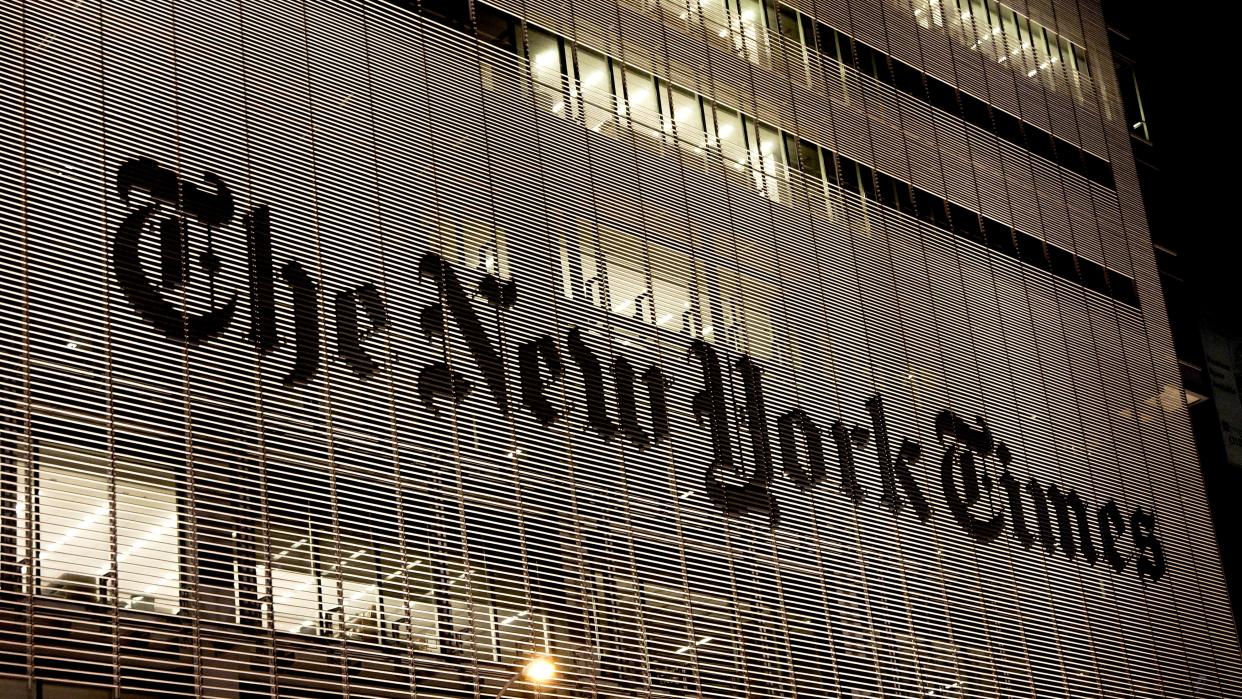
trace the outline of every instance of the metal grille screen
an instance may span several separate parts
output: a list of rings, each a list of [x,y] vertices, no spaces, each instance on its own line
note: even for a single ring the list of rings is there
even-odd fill
[[[1022,117],[1112,157],[1117,192],[1066,174],[841,66],[840,94],[807,77],[791,89],[787,51],[773,44],[757,66],[699,40],[663,6],[506,6],[554,32],[520,28],[508,53],[389,2],[28,2],[4,7],[0,291],[0,674],[119,687],[123,696],[492,697],[527,656],[551,654],[562,672],[545,697],[1239,696],[1238,652],[1125,139],[1105,77],[1091,106],[1035,81],[993,85],[1002,104],[1044,103]],[[738,113],[799,133],[959,203],[1011,221],[1138,284],[1139,306],[1121,302],[837,186],[767,165],[766,134]],[[927,70],[940,76],[968,50],[918,23],[909,5],[852,1],[853,27],[828,10],[806,12],[906,58],[923,41]],[[1067,27],[1037,6],[1030,16],[1106,58],[1097,9],[1070,7]],[[751,126],[756,159],[728,160],[728,119]],[[687,147],[683,101],[697,99],[707,140]],[[597,63],[613,74],[609,91],[575,78]],[[1009,68],[976,59],[969,77],[980,85]],[[540,42],[552,42],[565,66],[541,65]],[[664,91],[645,115],[641,81]]]

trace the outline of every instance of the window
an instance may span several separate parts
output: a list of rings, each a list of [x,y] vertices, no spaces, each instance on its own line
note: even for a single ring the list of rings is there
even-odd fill
[[[748,159],[745,134],[741,117],[737,112],[718,106],[715,110],[716,130],[716,145],[723,159],[736,170],[742,170],[748,166]]]
[[[676,131],[676,136],[681,145],[700,153],[706,144],[703,114],[698,95],[677,87],[672,87],[672,116]]]
[[[658,139],[662,138],[663,126],[660,111],[660,101],[657,81],[651,74],[631,68],[625,67],[625,88],[630,119],[635,125],[643,127],[638,129],[639,133]]]
[[[504,12],[481,3],[476,3],[475,8],[478,36],[483,41],[511,53],[518,53],[518,30],[520,23],[516,18]]]
[[[596,132],[605,131],[612,133],[616,127],[617,105],[614,98],[613,74],[608,57],[579,46],[577,56],[580,88],[582,96],[586,127]]]
[[[765,191],[773,200],[782,201],[782,183],[786,178],[785,165],[787,161],[784,152],[784,141],[780,132],[770,126],[747,119],[748,130],[751,146],[752,163],[757,165],[762,169],[754,173],[756,190]]]
[[[954,232],[961,236],[980,243],[985,242],[979,221],[979,214],[956,204],[950,203],[949,207]]]
[[[451,221],[441,221],[440,234],[444,249],[443,253],[446,258],[455,262],[464,268],[476,270],[481,273],[497,275],[502,278],[509,278],[509,268],[507,238],[504,229],[496,228],[488,221],[463,215]]]
[[[944,14],[941,5],[941,0],[915,0],[913,13],[921,26],[925,28],[938,27],[944,27]]]
[[[882,202],[908,215],[915,215],[914,203],[910,186],[884,173],[878,172],[876,173],[880,194],[880,198]]]
[[[761,43],[766,37],[764,33],[764,14],[760,0],[740,0],[740,11],[733,25],[733,30],[735,37],[735,46],[738,53],[748,57],[753,61],[758,61],[759,48],[767,42]]]
[[[1124,60],[1118,60],[1117,71],[1119,88],[1127,121],[1132,135],[1145,140],[1150,140],[1146,116],[1141,96],[1137,74],[1134,65]]]
[[[336,524],[325,507],[301,507],[294,501],[275,504],[270,529],[270,567],[259,563],[257,577],[264,592],[260,597],[268,604],[276,632],[335,637],[357,642],[411,644],[419,651],[440,652],[442,642],[439,623],[442,606],[448,603],[445,591],[455,586],[443,568],[423,551],[401,553],[395,528],[382,523],[396,513],[376,513],[372,521],[351,512],[345,502],[354,498],[349,492],[359,484],[339,483],[340,508]],[[453,575],[461,577],[460,565]]]
[[[772,349],[773,333],[771,313],[778,298],[775,287],[748,274],[717,266],[714,276],[714,286],[709,283],[708,288],[714,313],[718,312],[719,327],[714,323],[704,328],[703,335],[708,341],[722,344],[735,351],[762,358],[770,356]]]
[[[430,18],[434,20],[459,30],[466,31],[470,26],[470,0],[422,0],[421,4],[422,12]]]
[[[1049,268],[1047,259],[1045,253],[1043,241],[1026,233],[1018,232],[1016,236],[1019,255],[1021,260],[1037,267],[1044,269]]]
[[[585,296],[593,304],[619,315],[672,331],[695,335],[702,326],[703,309],[699,307],[706,293],[694,291],[693,261],[688,254],[654,242],[644,242],[639,236],[599,227],[597,247],[593,227],[584,227],[577,240],[577,248],[562,256],[563,274],[572,275],[572,266],[568,258],[574,255],[578,260]],[[646,270],[649,257],[651,272],[651,289],[647,289]]]
[[[1076,155],[1077,147],[1047,133],[1034,135],[1032,143],[1024,137],[1022,123],[1012,117],[999,117],[995,126],[989,115],[989,107],[983,100],[959,91],[952,85],[929,76],[876,48],[849,38],[830,27],[781,4],[776,12],[781,18],[783,35],[792,40],[798,32],[786,31],[785,26],[796,27],[795,19],[801,23],[800,40],[826,57],[837,59],[856,67],[860,72],[1013,143],[1105,186],[1116,188],[1109,162],[1090,154]],[[1081,49],[1027,18],[993,2],[978,0],[956,0],[957,12],[951,13],[950,22],[974,42],[972,47],[993,56],[1000,62],[1014,61],[1023,70],[1030,64],[1029,76],[1041,71],[1049,76],[1045,83],[1054,90],[1057,84],[1053,77],[1058,65],[1068,62],[1063,57]],[[936,0],[929,5],[939,12],[941,0]],[[1072,154],[1057,161],[1058,150]],[[847,82],[842,71],[842,90],[846,89]]]
[[[104,452],[42,442],[37,446],[34,495],[35,550],[34,583],[39,594],[80,603],[112,603],[115,584],[116,602],[125,608],[174,614],[179,610],[178,519],[175,476],[167,469],[129,459],[110,460]],[[23,492],[19,491],[16,513],[20,528],[28,521]],[[115,550],[110,532],[115,517]],[[113,468],[116,475],[111,484],[108,475]]]
[[[653,75],[586,48],[577,46],[578,81],[566,84],[569,43],[549,32],[530,26],[528,40],[536,103],[546,111],[576,120],[580,95],[585,126],[599,132],[627,125],[659,147],[675,134],[683,148],[698,155],[706,149],[718,149],[727,173],[737,173],[755,189],[780,203],[794,199],[788,169],[799,170],[803,186],[813,177],[822,181],[825,208],[832,217],[839,193],[827,188],[831,184],[861,195],[855,221],[865,233],[871,224],[868,200],[876,198],[898,211],[917,214],[922,221],[983,243],[1007,255],[1027,259],[1046,269],[1051,264],[1046,256],[1015,244],[1004,226],[957,207],[950,219],[949,202],[807,141],[712,102],[691,91],[667,84]],[[922,72],[851,38],[774,0],[742,5],[742,13],[762,10],[762,23],[779,27],[784,37],[843,57],[855,50],[860,70],[1049,161],[1107,187],[1115,187],[1110,163]],[[943,15],[939,0],[924,6],[933,24],[954,23],[955,32],[968,26],[978,46],[995,45],[999,61],[1066,63],[1069,56],[1085,69],[1086,56],[1080,48],[1012,10],[991,0],[954,0],[960,12]],[[640,283],[629,283],[624,272],[609,281],[614,288],[603,289],[604,275],[612,272],[596,265],[594,258],[574,250],[579,240],[562,241],[563,290],[567,297],[585,298],[602,307],[609,306],[603,296],[611,291],[614,304],[626,305],[622,312],[648,323],[668,326],[684,315],[683,331],[695,332],[694,302],[675,293],[686,310],[660,309]],[[458,250],[467,257],[460,262],[506,276],[503,235],[494,244],[489,226],[462,227]],[[1137,300],[1132,280],[1119,274],[1117,283],[1106,286],[1113,297]],[[484,40],[498,42],[506,22],[491,19]],[[797,188],[818,204],[819,186]],[[1057,266],[1058,275],[1078,282],[1063,262]],[[702,328],[727,327],[731,321],[720,317]],[[613,259],[619,270],[627,269],[624,255]]]
[[[560,37],[528,24],[527,38],[531,73],[535,86],[535,98],[539,109],[560,116],[571,116],[567,112],[563,83],[564,63]]]

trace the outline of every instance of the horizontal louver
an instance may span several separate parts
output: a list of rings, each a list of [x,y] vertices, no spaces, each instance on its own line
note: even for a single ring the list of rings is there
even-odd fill
[[[1023,13],[1091,52],[1094,86],[1084,97],[978,62],[959,85],[1061,140],[1109,157],[1115,192],[856,70],[799,54],[801,45],[720,17],[663,3],[298,3],[134,2],[5,6],[0,185],[0,694],[33,681],[119,690],[120,697],[494,697],[532,655],[553,657],[560,674],[542,697],[1238,696],[1242,673],[1123,125],[1115,122],[1098,7]],[[946,82],[970,51],[953,36],[919,26],[908,3],[862,0],[800,11]],[[529,682],[516,680],[509,696],[534,696]]]

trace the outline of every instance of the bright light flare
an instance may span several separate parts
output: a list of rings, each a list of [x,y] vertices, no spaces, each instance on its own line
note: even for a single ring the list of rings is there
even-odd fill
[[[538,685],[546,684],[553,680],[557,672],[556,664],[550,658],[543,656],[539,656],[529,661],[523,669],[523,675],[528,681]]]

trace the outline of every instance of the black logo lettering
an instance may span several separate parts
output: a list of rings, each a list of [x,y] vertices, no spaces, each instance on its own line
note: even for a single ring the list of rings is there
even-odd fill
[[[469,352],[501,412],[505,415],[511,413],[503,363],[500,353],[491,343],[465,289],[452,267],[437,254],[428,252],[420,259],[419,270],[420,276],[430,278],[437,286],[441,301],[424,309],[419,320],[424,333],[447,341],[444,308],[446,306],[461,333]],[[451,396],[455,403],[461,401],[472,387],[469,380],[443,363],[434,363],[420,371],[418,391],[429,408],[434,405],[430,400],[437,395]]]
[[[1136,566],[1140,579],[1149,579],[1153,582],[1158,581],[1165,573],[1166,565],[1163,547],[1158,537],[1155,536],[1155,514],[1145,512],[1141,507],[1135,509],[1130,518],[1132,539],[1135,546]]]
[[[1118,549],[1118,544],[1121,537],[1125,532],[1125,525],[1124,518],[1118,506],[1114,500],[1110,499],[1098,510],[1097,516],[1104,558],[1116,572],[1124,571],[1128,563],[1128,557],[1122,554]]]
[[[889,434],[881,396],[877,394],[865,402],[871,417],[881,472],[882,493],[881,501],[894,515],[899,514],[905,501],[896,491],[899,484],[920,522],[927,522],[931,516],[931,509],[910,469],[921,457],[921,445],[903,437],[901,446],[895,459],[891,453]]]
[[[976,518],[969,509],[980,501],[983,491],[992,492],[993,482],[986,470],[986,463],[979,463],[991,455],[996,447],[990,430],[983,418],[977,418],[978,429],[972,428],[950,410],[944,410],[937,416],[935,426],[938,440],[943,444],[949,442],[941,461],[942,485],[947,504],[956,521],[973,538],[981,543],[991,542],[1002,532],[1005,516],[1000,512],[984,519]],[[1008,465],[1008,450],[1002,444],[997,455],[1004,465]],[[957,485],[959,473],[963,487],[960,491]]]
[[[783,467],[786,474],[802,492],[809,492],[826,478],[826,467],[821,432],[809,414],[800,409],[792,409],[777,420],[779,441]],[[806,466],[803,466],[798,454],[798,434],[802,437],[803,450],[806,455]]]
[[[271,212],[267,206],[259,206],[243,217],[248,255],[250,315],[250,330],[247,337],[263,355],[275,349],[279,342],[277,326],[274,272],[271,232]]]
[[[1080,551],[1088,565],[1094,565],[1097,559],[1097,555],[1091,535],[1091,529],[1088,510],[1076,492],[1072,490],[1063,493],[1055,484],[1048,488],[1047,495],[1056,512],[1061,550],[1069,559],[1074,560]],[[1073,534],[1076,527],[1077,537]]]
[[[564,375],[564,365],[554,339],[549,336],[544,336],[523,344],[519,348],[519,371],[522,402],[541,425],[547,427],[555,423],[563,415],[544,394],[548,383],[542,377],[541,364],[555,379]]]
[[[357,287],[338,292],[335,299],[336,335],[338,354],[353,373],[361,378],[367,378],[380,370],[381,364],[368,354],[362,345],[365,341],[389,327],[389,319],[380,291],[374,284],[365,283]],[[369,322],[369,327],[363,328],[360,322],[359,313],[360,307]]]
[[[117,282],[125,298],[137,313],[168,339],[195,346],[217,337],[226,330],[235,312],[237,297],[235,293],[222,304],[200,314],[178,309],[161,292],[182,290],[188,281],[189,247],[187,235],[188,219],[192,218],[209,227],[218,227],[230,222],[233,210],[232,195],[221,179],[207,173],[203,180],[216,191],[208,192],[182,180],[150,159],[142,158],[126,162],[117,173],[117,189],[122,200],[128,201],[134,190],[146,191],[156,202],[139,207],[124,218],[114,236],[112,248],[112,263]],[[160,261],[160,284],[153,284],[143,269],[140,252],[143,235],[157,214],[163,213],[163,207],[170,207],[171,213],[159,221]],[[200,259],[200,267],[211,277],[221,271],[218,258],[209,249]]]
[[[843,421],[837,419],[832,426],[832,436],[837,451],[840,474],[840,490],[856,505],[861,503],[865,496],[865,492],[858,480],[855,451],[866,446],[870,438],[870,432],[865,428],[856,425],[851,428],[847,427]]]
[[[693,397],[692,410],[700,425],[706,424],[712,437],[713,460],[704,475],[705,490],[711,502],[726,515],[738,517],[751,513],[767,513],[773,527],[779,522],[779,512],[775,499],[769,489],[772,476],[770,458],[759,457],[746,482],[740,485],[717,479],[718,472],[738,476],[728,424],[727,406],[720,361],[714,348],[699,339],[691,344],[691,354],[698,359],[703,373],[704,387]],[[762,401],[755,405],[760,387],[756,369],[741,367],[747,395],[748,414],[763,417]],[[755,444],[757,450],[766,447],[766,438]]]
[[[1010,468],[1013,456],[980,416],[971,425],[948,409],[935,416],[935,437],[946,448],[939,464],[943,494],[953,518],[974,540],[987,544],[1004,530],[1007,512],[1012,533],[1026,549],[1035,545],[1093,565],[1100,556],[1120,573],[1133,557],[1140,580],[1157,582],[1168,569],[1164,548],[1156,532],[1155,514],[1136,507],[1128,520],[1133,552],[1119,550],[1128,525],[1118,504],[1110,499],[1092,516],[1077,492],[1017,478]],[[215,283],[224,264],[210,247],[191,265],[190,227],[206,227],[211,234],[233,221],[234,197],[220,177],[204,173],[201,187],[144,157],[126,162],[117,170],[117,192],[126,203],[137,190],[150,198],[123,218],[111,242],[112,271],[123,296],[136,313],[166,338],[193,347],[225,333],[236,313],[238,293],[195,313],[181,300],[196,271]],[[615,402],[610,405],[604,360],[591,349],[581,328],[571,328],[565,339],[568,363],[551,335],[516,343],[520,404],[545,428],[567,416],[568,408],[549,397],[553,384],[565,378],[569,363],[577,372],[586,401],[585,426],[606,441],[618,439],[644,450],[670,438],[670,381],[654,363],[640,373],[629,357],[616,355],[607,362]],[[688,406],[698,425],[707,427],[713,457],[703,476],[708,501],[729,517],[766,513],[770,526],[778,526],[780,514],[773,490],[774,467],[761,365],[745,354],[726,370],[741,375],[742,414],[735,417],[743,433],[733,434],[722,358],[712,346],[698,339],[690,342],[689,355],[697,360],[703,382]],[[828,431],[838,457],[841,490],[856,506],[865,499],[858,472],[858,453],[873,443],[880,472],[881,504],[896,516],[908,505],[922,523],[930,520],[933,511],[912,471],[923,455],[920,443],[891,434],[881,394],[866,400],[870,428],[834,420]],[[506,416],[511,413],[505,358],[489,336],[470,293],[450,264],[431,251],[419,260],[419,277],[433,280],[438,299],[421,310],[416,321],[427,338],[448,347],[450,325],[455,327],[497,408]],[[241,215],[246,245],[249,322],[246,338],[264,358],[282,345],[277,316],[277,264],[273,253],[272,210],[260,204]],[[378,374],[384,366],[367,343],[393,326],[380,286],[364,281],[331,294],[336,356],[360,381]],[[293,313],[293,366],[281,382],[287,386],[307,386],[323,366],[324,327],[319,313],[323,286],[295,259],[279,265],[279,278],[290,291]],[[782,470],[798,490],[808,493],[827,479],[824,436],[811,411],[793,407],[775,420]],[[419,369],[416,392],[434,414],[442,402],[461,403],[475,388],[470,378],[448,364],[448,355]],[[518,303],[517,281],[484,273],[473,291],[499,315]],[[143,267],[141,249],[148,232],[158,242],[158,268],[152,277]],[[1004,494],[1001,511],[978,513],[986,494]],[[636,299],[636,307],[650,309],[653,299],[648,293]],[[988,469],[994,456],[1002,474],[994,481]],[[646,420],[638,402],[640,391],[647,397]],[[1099,552],[1092,536],[1093,528],[1100,536]]]

